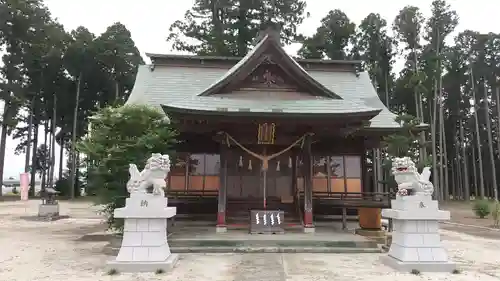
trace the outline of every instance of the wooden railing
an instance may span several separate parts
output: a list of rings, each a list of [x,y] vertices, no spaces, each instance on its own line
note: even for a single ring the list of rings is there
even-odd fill
[[[179,191],[175,190],[171,190],[166,192],[167,197],[170,198],[176,198],[174,199],[181,198],[202,198],[217,197],[218,195],[218,191],[216,190],[187,190]]]
[[[354,214],[357,214],[357,208],[376,208],[381,209],[390,207],[391,196],[389,193],[371,192],[313,192],[313,213],[317,216],[328,216],[334,214],[336,209],[341,209],[342,225],[343,229],[347,229],[347,216],[349,211]],[[300,191],[300,199],[303,205],[304,193]]]
[[[360,207],[371,208],[386,208],[390,207],[390,200],[391,198],[389,193],[371,192],[313,192],[312,196],[314,201],[319,201],[323,204],[328,205],[332,207],[348,207],[356,208]],[[302,190],[300,193],[300,198],[303,199],[304,193]]]

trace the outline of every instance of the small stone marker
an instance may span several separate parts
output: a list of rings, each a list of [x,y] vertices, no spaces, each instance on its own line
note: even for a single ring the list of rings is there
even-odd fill
[[[41,217],[46,218],[51,220],[56,219],[59,217],[59,206],[58,202],[55,197],[59,192],[51,187],[46,187],[42,192],[42,201],[40,205],[39,203],[38,213],[38,217]]]

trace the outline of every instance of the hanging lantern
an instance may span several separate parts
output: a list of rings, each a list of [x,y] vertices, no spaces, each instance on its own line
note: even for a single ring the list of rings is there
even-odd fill
[[[275,123],[264,123],[258,125],[258,144],[274,144],[275,142]]]
[[[289,157],[289,161],[288,166],[290,168],[292,168],[293,163],[292,162],[292,157]]]
[[[248,170],[250,170],[251,172],[252,168],[252,163],[250,158],[248,166]]]
[[[239,167],[243,167],[243,158],[244,157],[240,156],[239,161]]]
[[[277,164],[277,166],[276,171],[279,172],[280,170],[280,162],[278,159]]]

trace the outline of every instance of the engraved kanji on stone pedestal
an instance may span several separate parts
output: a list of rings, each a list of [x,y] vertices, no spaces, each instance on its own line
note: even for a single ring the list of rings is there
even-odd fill
[[[404,158],[397,158],[393,165],[393,171],[399,190],[395,200],[391,202],[392,209],[382,209],[382,217],[393,219],[393,227],[392,240],[388,255],[381,258],[383,263],[400,271],[406,271],[417,270],[423,272],[451,272],[456,268],[456,264],[449,261],[446,251],[443,247],[439,231],[439,221],[450,219],[450,212],[439,210],[437,201],[432,199],[433,186],[429,181],[429,175],[424,175],[425,169],[422,175],[417,174],[412,160]]]

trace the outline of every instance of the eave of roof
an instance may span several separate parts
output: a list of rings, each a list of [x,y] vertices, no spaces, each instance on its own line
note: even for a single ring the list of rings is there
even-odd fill
[[[369,120],[380,113],[381,109],[370,108],[353,104],[348,101],[340,100],[323,100],[319,101],[313,100],[294,101],[293,106],[285,104],[287,102],[281,101],[276,106],[276,101],[259,101],[259,106],[253,105],[257,102],[251,102],[242,100],[199,97],[194,99],[175,103],[161,105],[166,114],[177,113],[193,115],[220,116],[238,116],[261,117],[285,117],[290,116],[307,118],[310,117],[315,118],[330,117],[359,117],[363,119]],[[324,107],[313,107],[306,104],[313,104],[316,102],[323,102],[327,103]],[[341,110],[335,110],[334,107],[328,107],[328,103],[340,103],[337,107]],[[230,101],[230,104],[224,104],[223,100]]]
[[[243,57],[214,56],[203,56],[191,55],[169,54],[147,53],[146,52],[146,56],[150,58],[153,64],[155,63],[155,59],[169,59],[176,60],[174,59],[188,60],[211,61],[230,61],[237,62],[243,59]],[[333,60],[311,59],[301,59],[299,58],[294,60],[299,63],[317,64],[324,65],[349,65],[358,66],[362,64],[362,61],[356,60]]]
[[[405,128],[401,126],[402,127],[366,127],[359,131],[364,132],[381,133],[385,135],[402,132],[401,131]],[[415,133],[419,133],[427,130],[430,128],[429,124],[425,124],[423,123],[416,126],[415,127],[413,131]]]

